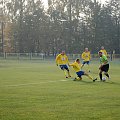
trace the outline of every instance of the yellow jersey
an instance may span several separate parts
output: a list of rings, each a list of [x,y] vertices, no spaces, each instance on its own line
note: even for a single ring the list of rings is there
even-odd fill
[[[104,50],[100,50],[100,52],[101,52],[106,56],[107,56],[107,52],[104,48]]]
[[[56,64],[62,65],[69,64],[68,57],[66,55],[58,54],[56,58]]]
[[[87,52],[83,52],[81,56],[84,62],[85,61],[90,61],[91,57],[91,55],[89,51]]]
[[[75,71],[78,72],[81,70],[81,64],[78,64],[76,61],[73,63],[69,65],[72,66]]]

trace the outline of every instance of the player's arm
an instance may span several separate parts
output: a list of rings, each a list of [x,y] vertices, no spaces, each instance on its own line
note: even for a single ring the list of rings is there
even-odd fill
[[[108,56],[106,49],[105,51],[105,55]]]
[[[74,67],[76,65],[73,63],[68,65]]]
[[[57,56],[55,62],[56,60],[56,64],[58,67],[58,62],[60,58],[58,57],[61,55],[59,55]]]
[[[107,58],[104,63],[101,65],[106,65],[108,62]]]
[[[99,69],[100,69],[109,62],[107,61],[104,62],[104,63],[100,65]]]
[[[91,53],[89,51],[89,60],[91,60]]]
[[[66,57],[66,61],[69,66],[69,61],[67,55]]]
[[[84,53],[82,53],[81,57],[84,61],[85,57],[84,59]]]
[[[104,61],[102,65],[106,65],[108,63],[107,56],[103,56]]]
[[[67,56],[66,54],[65,57],[65,63],[69,65],[67,66],[70,66],[69,63],[70,65],[69,60]]]
[[[73,63],[69,65],[78,69],[80,69],[78,64],[77,66],[76,63]]]

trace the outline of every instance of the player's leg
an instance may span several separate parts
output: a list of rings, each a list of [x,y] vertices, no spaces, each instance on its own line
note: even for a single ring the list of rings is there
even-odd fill
[[[100,70],[99,75],[100,80],[102,81],[102,72],[104,71]]]
[[[110,78],[109,74],[107,72],[103,73],[109,78]]]
[[[86,62],[84,60],[81,66],[81,70],[83,68]]]
[[[83,79],[81,78],[83,77],[77,77],[73,80],[75,81],[79,80],[78,81]]]
[[[63,70],[65,77],[68,78],[67,76],[67,72],[64,66],[65,65],[60,65],[61,70]]]
[[[88,77],[89,79],[93,80],[94,83],[97,79],[97,78],[94,79],[93,77],[88,74],[89,73],[84,72],[84,75]]]
[[[89,73],[90,71],[90,61],[87,61],[88,71]]]
[[[93,79],[90,75],[83,71],[80,71],[80,76],[79,74],[80,78],[83,74],[84,75],[91,79],[92,81]]]
[[[69,69],[67,65],[64,65],[64,69],[68,72],[65,74],[68,74],[68,77],[71,77]],[[67,77],[66,76],[66,78],[67,78]]]
[[[66,78],[68,78],[67,73],[68,72],[64,69],[63,71]]]
[[[104,71],[106,72],[104,73],[108,78],[109,80],[110,77],[108,73],[109,68],[109,64],[107,64],[107,66],[106,64],[104,68],[106,69]]]
[[[77,76],[74,80],[74,81],[78,80],[82,80],[82,77],[81,77],[83,74],[83,72],[79,71],[80,72],[76,72]]]
[[[69,69],[67,69],[68,78],[69,77],[71,77]]]
[[[99,75],[101,82],[102,80],[102,74],[103,72],[107,72],[106,65],[103,65],[100,69]]]
[[[89,79],[93,80],[93,77],[88,74],[89,73],[84,72],[84,75],[88,77]]]

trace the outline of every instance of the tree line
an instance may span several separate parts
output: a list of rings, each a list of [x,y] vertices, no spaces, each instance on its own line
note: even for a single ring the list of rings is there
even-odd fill
[[[9,46],[8,51],[13,52],[18,52],[25,53],[23,52],[37,53],[54,54],[58,53],[62,50],[64,50],[68,53],[81,53],[85,47],[88,47],[92,53],[97,53],[101,46],[104,46],[109,53],[115,49],[116,53],[120,53],[120,5],[118,0],[112,0],[108,2],[104,5],[96,0],[48,0],[48,8],[45,8],[41,0],[10,0],[12,1],[4,0],[0,0],[0,21],[4,23],[7,27],[4,28],[4,45],[6,41],[10,41],[4,46]],[[0,33],[0,37],[2,40],[2,36]]]

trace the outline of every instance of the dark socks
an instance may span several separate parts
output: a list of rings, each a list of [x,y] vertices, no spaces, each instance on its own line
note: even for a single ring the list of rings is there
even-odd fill
[[[100,80],[102,80],[102,75],[103,74],[99,73]]]
[[[109,73],[105,74],[109,79],[109,74],[107,74]]]

